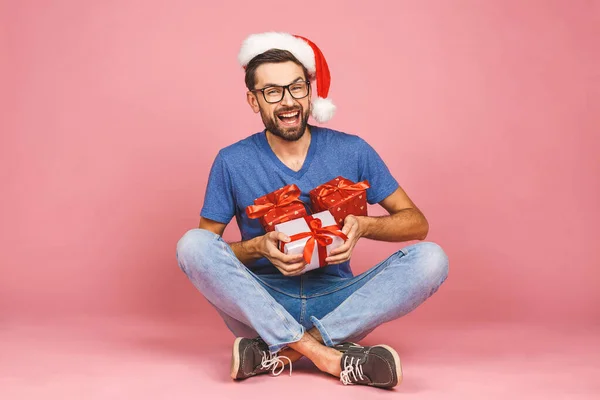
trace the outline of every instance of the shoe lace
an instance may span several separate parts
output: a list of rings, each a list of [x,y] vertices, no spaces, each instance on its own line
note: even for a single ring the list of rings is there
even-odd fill
[[[354,357],[351,357],[349,363],[347,357],[344,361],[344,368],[341,372],[340,377],[341,382],[345,385],[351,384],[359,379],[363,380],[363,372],[362,365],[359,365],[360,359],[356,359],[355,363],[353,366],[354,361]]]
[[[265,369],[270,369],[275,377],[283,372],[285,368],[285,364],[283,360],[287,358],[290,369],[290,377],[292,373],[292,362],[288,357],[284,356],[278,356],[277,353],[273,354],[263,351],[262,356],[261,367]],[[282,368],[277,372],[276,371],[278,367]]]

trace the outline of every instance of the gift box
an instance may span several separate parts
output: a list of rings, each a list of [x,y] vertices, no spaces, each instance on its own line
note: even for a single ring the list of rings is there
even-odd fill
[[[309,193],[311,204],[311,208],[313,212],[319,212],[327,210],[333,215],[338,226],[342,226],[345,219],[349,214],[367,216],[367,202],[366,189],[370,187],[367,179],[361,182],[355,183],[343,177],[339,176],[334,179],[313,189]]]
[[[249,218],[254,219],[258,218],[262,226],[266,232],[274,231],[274,225],[300,218],[307,215],[305,204],[299,198],[301,191],[294,183],[283,187],[273,192],[258,198],[254,200],[254,205],[247,206],[246,211]]]
[[[290,242],[279,242],[279,249],[286,254],[303,254],[304,260],[307,264],[303,272],[326,266],[325,259],[331,251],[340,246],[348,239],[335,222],[333,215],[328,211],[322,212],[279,224],[275,225],[275,231],[282,232],[286,234],[290,238]]]

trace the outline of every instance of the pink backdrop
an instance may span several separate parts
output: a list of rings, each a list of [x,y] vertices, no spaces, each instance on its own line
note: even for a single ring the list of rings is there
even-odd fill
[[[582,1],[475,1],[381,2],[303,1],[294,10],[275,1],[250,2],[142,1],[80,2],[14,1],[0,6],[2,85],[0,153],[2,188],[0,255],[0,313],[3,317],[38,318],[83,315],[131,315],[198,318],[205,313],[216,322],[219,318],[180,272],[175,261],[175,243],[186,230],[197,225],[210,163],[219,149],[263,128],[260,119],[246,105],[242,71],[235,60],[240,43],[248,33],[265,30],[284,30],[309,37],[321,47],[332,71],[331,95],[339,108],[329,127],[361,135],[378,150],[398,180],[431,221],[430,239],[442,245],[450,256],[450,277],[441,290],[411,316],[416,320],[445,322],[496,321],[564,322],[595,325],[600,321],[600,259],[597,249],[600,221],[600,188],[598,3]],[[358,273],[393,251],[399,244],[361,242],[352,263]],[[224,234],[229,240],[239,238],[234,221]]]

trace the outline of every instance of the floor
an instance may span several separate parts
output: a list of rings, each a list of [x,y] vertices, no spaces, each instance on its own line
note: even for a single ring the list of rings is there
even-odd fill
[[[283,398],[287,400],[313,398],[342,399],[387,398],[401,395],[403,399],[600,399],[600,328],[560,330],[534,326],[488,324],[436,327],[422,324],[398,323],[384,325],[370,335],[363,344],[387,343],[396,348],[402,358],[404,382],[392,391],[360,386],[344,386],[336,378],[321,373],[306,359],[294,364],[291,378],[288,369],[279,376],[259,376],[240,382],[230,381],[229,374],[230,349],[234,338],[219,321],[211,320],[204,325],[191,321],[157,321],[134,318],[80,318],[49,322],[0,321],[0,400],[23,399],[234,399]]]

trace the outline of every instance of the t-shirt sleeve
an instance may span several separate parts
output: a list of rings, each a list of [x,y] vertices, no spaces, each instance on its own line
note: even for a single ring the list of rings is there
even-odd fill
[[[383,200],[395,191],[400,185],[389,170],[387,166],[375,149],[363,139],[360,138],[361,147],[359,152],[361,161],[360,180],[368,180],[370,187],[367,191],[367,200],[369,204],[373,204],[378,203]]]
[[[235,214],[235,205],[233,187],[230,174],[221,152],[219,152],[212,164],[205,192],[204,203],[200,213],[201,216],[225,224],[229,223]]]

